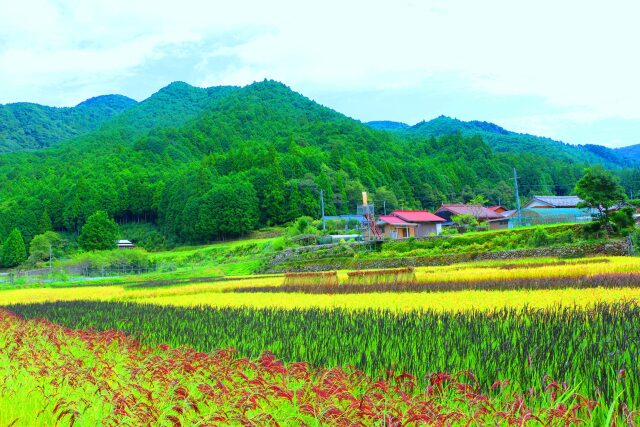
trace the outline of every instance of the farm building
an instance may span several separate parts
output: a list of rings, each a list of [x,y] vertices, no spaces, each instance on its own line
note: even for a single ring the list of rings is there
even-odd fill
[[[118,240],[116,243],[118,249],[133,249],[135,246],[131,241],[127,240]]]
[[[398,239],[413,237],[415,237],[415,231],[418,225],[418,224],[405,221],[397,216],[391,215],[386,215],[378,217],[377,225],[383,238]]]
[[[428,211],[420,210],[395,210],[391,214],[407,222],[416,224],[415,231],[415,237],[427,237],[431,235],[439,235],[441,232],[442,223],[446,220]]]
[[[438,216],[446,220],[442,225],[452,225],[453,223],[452,217],[456,215],[463,215],[470,214],[480,222],[486,222],[491,230],[508,228],[509,223],[509,219],[503,215],[480,205],[456,204],[444,204],[434,213]]]
[[[505,206],[498,205],[494,205],[496,206],[490,206],[488,209],[492,210],[497,213],[503,214],[509,210],[504,207]]]
[[[579,203],[583,201],[583,200],[576,196],[546,196],[534,195],[530,201],[523,207],[523,209],[558,208],[576,208]]]
[[[533,225],[563,223],[587,222],[592,220],[595,210],[587,208],[583,209],[572,207],[574,208],[524,208],[521,210],[522,224],[526,226]],[[519,225],[519,221],[517,213],[509,218],[509,224],[511,227]]]

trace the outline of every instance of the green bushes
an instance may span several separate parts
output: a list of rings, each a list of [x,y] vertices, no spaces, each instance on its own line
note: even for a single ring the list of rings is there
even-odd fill
[[[550,240],[549,237],[548,233],[542,228],[537,228],[530,240],[530,245],[536,247],[543,247],[549,245]]]
[[[148,254],[142,249],[134,249],[130,250],[117,250],[94,252],[88,252],[75,255],[69,262],[65,264],[68,269],[79,269],[85,273],[91,272],[114,271],[121,271],[126,272],[140,270],[146,270],[154,266],[150,259]]]
[[[583,238],[580,227],[576,225],[562,225],[550,227],[534,227],[525,229],[507,230],[485,233],[474,233],[444,237],[443,236],[411,241],[402,241],[388,242],[383,245],[381,251],[376,256],[384,258],[402,256],[426,256],[457,253],[484,252],[535,248],[553,245],[571,244]]]
[[[129,240],[137,246],[145,249],[148,251],[158,251],[168,249],[169,243],[164,235],[160,233],[155,225],[148,223],[128,223],[120,226],[120,237],[123,239]]]

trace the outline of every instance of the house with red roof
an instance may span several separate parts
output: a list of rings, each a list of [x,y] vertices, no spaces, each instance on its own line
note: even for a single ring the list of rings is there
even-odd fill
[[[501,214],[509,210],[504,207],[505,206],[499,205],[494,205],[496,206],[491,206],[487,209],[490,209],[498,213],[502,213]]]
[[[430,212],[423,210],[393,210],[392,215],[401,219],[406,222],[416,224],[415,231],[415,237],[427,237],[433,235],[440,235],[442,224],[446,222],[446,220]]]
[[[394,215],[383,215],[378,217],[378,219],[376,223],[381,233],[383,238],[394,239],[401,239],[415,237],[415,231],[418,225],[418,224],[406,221]]]
[[[453,225],[454,223],[452,217],[456,215],[463,215],[470,214],[480,222],[482,223],[486,223],[491,230],[508,228],[509,219],[503,215],[489,208],[480,205],[458,204],[444,204],[434,213],[438,216],[445,219],[447,221],[442,225]]]

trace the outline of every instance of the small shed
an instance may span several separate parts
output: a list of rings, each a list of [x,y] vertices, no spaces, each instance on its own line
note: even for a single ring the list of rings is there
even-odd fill
[[[135,248],[135,246],[131,241],[127,240],[119,240],[116,242],[118,249],[131,249]]]
[[[384,238],[399,239],[415,237],[415,230],[418,224],[405,221],[398,217],[393,215],[386,216],[380,216],[377,222],[377,226],[379,227],[381,233]]]

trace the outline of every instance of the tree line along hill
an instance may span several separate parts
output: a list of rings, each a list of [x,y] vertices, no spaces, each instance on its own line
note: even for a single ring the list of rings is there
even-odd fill
[[[321,189],[325,194],[325,215],[354,213],[362,191],[368,191],[378,206],[434,209],[444,202],[465,202],[480,194],[493,203],[514,206],[513,167],[518,171],[521,195],[542,194],[569,195],[588,164],[598,163],[614,171],[627,190],[640,191],[640,172],[635,159],[615,152],[572,146],[547,139],[511,133],[494,125],[455,121],[443,117],[411,127],[399,126],[381,130],[377,124],[366,125],[314,102],[278,82],[266,81],[242,87],[196,88],[180,82],[173,83],[140,103],[120,96],[97,97],[69,110],[27,105],[32,112],[15,122],[17,104],[0,106],[0,144],[7,151],[0,155],[0,239],[4,239],[17,227],[28,243],[38,232],[38,224],[51,222],[53,229],[77,235],[89,216],[101,210],[120,223],[143,222],[153,224],[159,234],[174,243],[199,243],[240,235],[261,226],[282,224],[302,216],[319,217]]]

